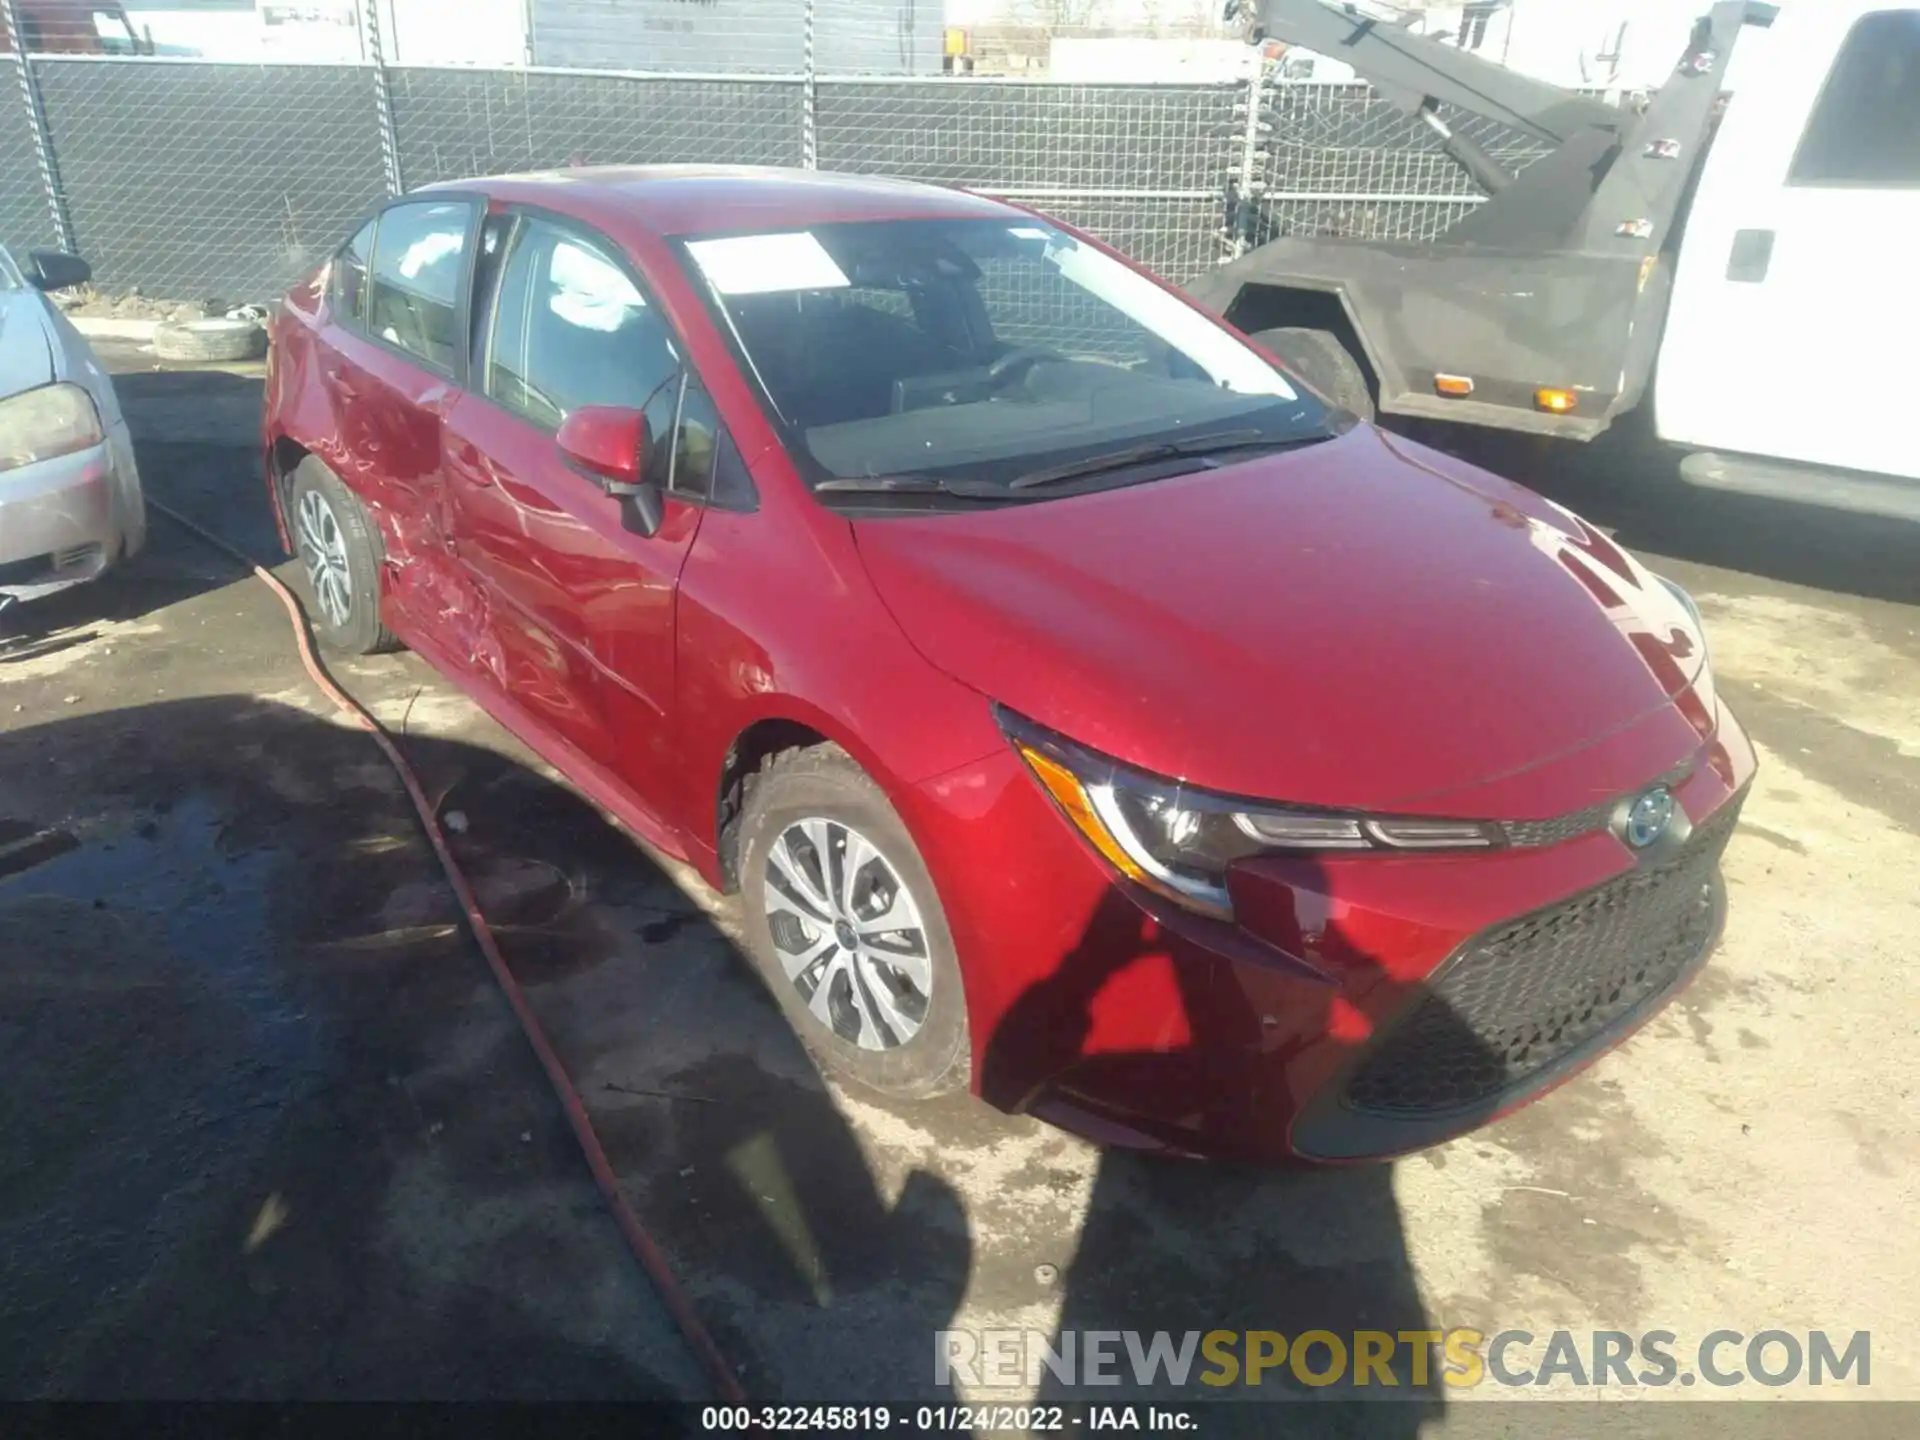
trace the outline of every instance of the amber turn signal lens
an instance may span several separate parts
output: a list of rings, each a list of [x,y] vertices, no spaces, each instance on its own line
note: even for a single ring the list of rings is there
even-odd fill
[[[1474,388],[1474,382],[1470,377],[1450,374],[1436,374],[1434,384],[1436,392],[1443,396],[1461,398],[1472,395]]]
[[[1016,742],[1019,752],[1047,790],[1075,825],[1105,858],[1130,879],[1143,883],[1151,883],[1152,877],[1116,842],[1105,824],[1100,820],[1078,778],[1062,764],[1037,748]]]
[[[1561,389],[1542,388],[1535,391],[1535,402],[1538,408],[1551,413],[1564,414],[1574,411],[1577,404],[1577,395],[1573,391]]]

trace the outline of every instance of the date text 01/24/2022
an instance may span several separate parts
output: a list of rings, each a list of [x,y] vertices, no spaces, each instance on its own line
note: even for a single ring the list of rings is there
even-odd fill
[[[1003,1432],[1023,1434],[1073,1431],[1119,1431],[1188,1432],[1197,1428],[1196,1418],[1187,1411],[1165,1407],[1127,1405],[972,1405],[916,1406],[915,1407],[800,1405],[750,1406],[706,1406],[701,1411],[701,1428],[707,1432],[750,1431],[813,1433],[819,1431],[977,1434]]]

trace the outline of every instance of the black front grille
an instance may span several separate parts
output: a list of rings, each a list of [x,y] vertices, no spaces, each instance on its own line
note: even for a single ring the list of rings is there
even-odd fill
[[[1618,806],[1618,801],[1609,800],[1551,820],[1504,822],[1501,827],[1509,844],[1519,847],[1536,848],[1554,845],[1604,827]]]
[[[1518,847],[1537,848],[1555,845],[1606,826],[1616,812],[1631,795],[1602,801],[1571,813],[1544,820],[1502,822],[1501,828],[1508,844]],[[1690,757],[1652,783],[1671,787],[1679,785],[1692,770],[1694,758]]]
[[[1345,1090],[1349,1106],[1394,1120],[1433,1117],[1482,1104],[1509,1091],[1589,1042],[1623,1025],[1645,1005],[1673,987],[1712,940],[1715,926],[1714,876],[1737,819],[1739,796],[1697,829],[1677,855],[1661,865],[1634,870],[1575,898],[1470,940],[1438,973],[1430,990],[1359,1066]]]

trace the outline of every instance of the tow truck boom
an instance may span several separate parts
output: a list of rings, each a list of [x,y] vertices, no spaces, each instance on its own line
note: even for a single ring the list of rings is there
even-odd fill
[[[1619,107],[1534,79],[1334,0],[1235,0],[1230,10],[1250,17],[1254,40],[1277,39],[1345,63],[1395,106],[1425,124],[1486,197],[1429,243],[1287,236],[1260,247],[1189,286],[1195,297],[1249,332],[1310,329],[1335,337],[1369,371],[1379,410],[1588,439],[1637,402],[1651,363],[1670,283],[1672,250],[1694,177],[1711,139],[1728,62],[1743,27],[1770,25],[1777,10],[1756,0],[1719,0],[1696,24],[1671,78],[1642,109]],[[1448,122],[1443,107],[1479,115],[1551,149],[1516,175]],[[1564,409],[1544,410],[1535,401],[1544,389],[1574,398]],[[1440,375],[1454,388],[1436,391]]]

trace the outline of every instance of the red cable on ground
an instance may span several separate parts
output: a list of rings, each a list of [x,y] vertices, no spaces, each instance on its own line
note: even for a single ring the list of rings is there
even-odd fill
[[[444,872],[465,913],[470,930],[554,1090],[596,1182],[630,1248],[695,1353],[710,1371],[723,1402],[745,1404],[746,1396],[735,1373],[686,1298],[661,1251],[623,1194],[583,1101],[500,950],[469,883],[452,854],[432,804],[400,748],[372,714],[333,681],[316,654],[299,600],[275,575],[230,544],[175,511],[149,498],[148,505],[206,543],[244,564],[281,600],[289,615],[304,664],[319,688],[375,740],[403,783]]]

